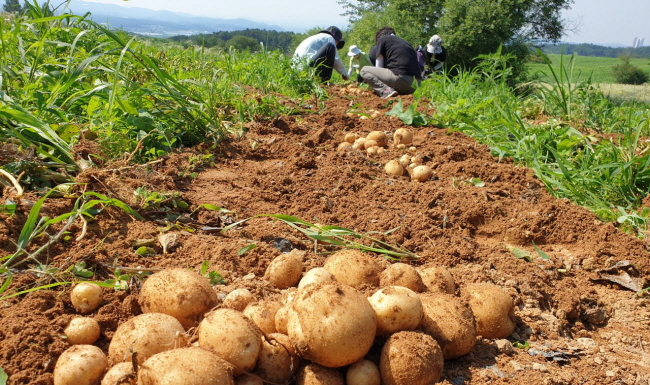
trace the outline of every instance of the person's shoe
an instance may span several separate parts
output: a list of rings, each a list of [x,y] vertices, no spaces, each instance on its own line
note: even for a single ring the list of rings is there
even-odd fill
[[[382,99],[389,99],[389,98],[398,96],[399,94],[397,91],[392,88],[388,87],[382,93]]]

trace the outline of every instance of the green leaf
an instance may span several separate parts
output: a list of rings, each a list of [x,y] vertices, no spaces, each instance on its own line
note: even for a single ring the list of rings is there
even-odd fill
[[[512,345],[516,348],[522,349],[526,349],[530,347],[530,343],[529,345],[528,341],[523,341],[517,340],[512,343]]]
[[[144,246],[137,248],[136,253],[138,255],[148,255],[155,254],[155,252],[153,248],[145,246]]]
[[[477,187],[484,187],[486,183],[479,178],[472,178],[468,180],[468,182]]]
[[[6,385],[8,378],[7,374],[6,373],[3,368],[0,367],[0,385]]]
[[[230,213],[231,211],[215,205],[209,204],[202,204],[198,206],[200,207],[198,208],[204,208],[208,210],[222,212],[226,213]]]
[[[221,274],[215,271],[211,271],[208,273],[208,277],[211,285],[226,284],[225,280]]]
[[[256,248],[257,246],[257,245],[253,243],[244,247],[237,251],[237,256],[241,256],[250,251]]]
[[[535,250],[539,255],[542,259],[547,260],[551,259],[550,258],[545,252],[538,248],[534,241],[532,243]]]
[[[532,257],[529,252],[526,251],[515,247],[511,245],[506,244],[506,248],[517,258],[527,260],[525,261],[530,262],[532,261]]]
[[[200,274],[203,276],[205,276],[208,271],[210,262],[206,260],[201,265],[200,270]]]
[[[17,208],[17,204],[11,200],[7,199],[4,204],[0,205],[0,214],[11,215],[15,214]]]

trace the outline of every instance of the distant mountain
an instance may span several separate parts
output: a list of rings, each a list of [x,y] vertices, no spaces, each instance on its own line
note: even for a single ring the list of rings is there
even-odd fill
[[[141,35],[156,37],[167,37],[181,35],[205,34],[222,31],[234,31],[248,29],[260,29],[280,31],[284,31],[281,27],[264,23],[251,21],[246,19],[224,19],[194,16],[189,14],[166,11],[157,11],[148,9],[132,7],[125,7],[109,4],[72,0],[67,11],[78,15],[82,15],[91,12],[93,21],[104,24],[114,28],[119,28],[129,32]]]

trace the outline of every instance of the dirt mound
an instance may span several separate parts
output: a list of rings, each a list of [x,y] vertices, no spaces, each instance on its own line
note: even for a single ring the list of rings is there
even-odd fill
[[[467,356],[445,362],[443,384],[507,383],[512,384],[650,384],[650,300],[629,290],[630,282],[641,282],[650,276],[648,251],[642,242],[619,231],[614,225],[601,223],[587,210],[550,196],[529,170],[492,157],[488,149],[464,135],[433,127],[415,128],[414,150],[435,173],[431,180],[423,183],[411,181],[408,176],[393,178],[384,173],[383,165],[409,151],[388,147],[383,154],[370,156],[358,150],[336,151],[346,132],[364,135],[377,129],[391,133],[405,124],[393,117],[360,118],[368,114],[345,115],[350,110],[389,112],[395,100],[384,101],[368,93],[349,95],[334,86],[324,111],[277,118],[274,122],[252,122],[245,137],[231,140],[216,149],[196,148],[144,167],[122,167],[95,169],[81,176],[89,191],[101,191],[134,205],[136,188],[152,192],[173,192],[191,207],[182,216],[166,210],[163,202],[141,222],[115,208],[109,208],[90,222],[82,239],[75,242],[82,225],[71,226],[71,240],[52,247],[40,256],[42,262],[63,270],[83,260],[95,271],[95,280],[122,279],[127,290],[105,290],[105,301],[93,315],[103,329],[97,346],[105,350],[118,324],[141,312],[137,302],[139,283],[135,276],[115,277],[114,270],[118,265],[124,274],[170,267],[198,267],[206,261],[229,282],[218,290],[225,292],[244,286],[261,298],[278,296],[276,291],[250,277],[262,277],[269,262],[283,250],[294,248],[307,250],[308,266],[321,266],[326,255],[314,253],[314,243],[280,221],[265,217],[252,219],[223,235],[217,230],[237,220],[261,214],[287,214],[314,223],[343,226],[400,245],[421,256],[409,262],[417,266],[430,264],[448,267],[459,286],[472,282],[491,282],[506,288],[516,301],[516,332],[509,341],[530,346],[511,350],[506,341],[481,340]],[[63,328],[75,312],[69,301],[69,287],[65,289],[43,290],[0,302],[0,365],[9,375],[9,384],[52,384],[52,371],[57,358],[69,346],[62,336]],[[16,215],[0,222],[0,251],[5,255],[11,254],[30,205],[22,205]],[[176,234],[166,253],[155,241],[152,255],[137,255],[134,241],[155,239],[163,231]],[[29,287],[45,281],[47,273],[26,272],[16,275],[13,287]],[[64,198],[46,204],[44,212],[60,213],[71,208],[72,201]],[[214,164],[202,163],[203,172],[196,165],[214,154]],[[219,206],[231,212],[207,210],[205,204]],[[241,256],[238,252],[251,244],[256,246]]]

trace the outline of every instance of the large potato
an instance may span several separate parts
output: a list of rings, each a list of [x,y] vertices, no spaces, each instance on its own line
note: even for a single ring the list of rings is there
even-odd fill
[[[184,330],[179,321],[170,315],[159,313],[146,313],[134,317],[119,326],[115,332],[108,349],[111,362],[113,364],[132,360],[132,356],[134,353],[139,364],[154,354],[164,351],[185,346],[187,342],[184,335]]]
[[[102,379],[101,385],[129,385],[135,383],[136,377],[133,366],[133,362],[121,362],[111,367],[106,373]]]
[[[420,324],[423,314],[423,309],[421,301],[417,294],[413,291],[405,287],[399,286],[394,286],[381,289],[374,293],[368,300],[375,311],[377,318],[377,333],[381,335],[391,334],[403,330],[415,330]]]
[[[257,326],[240,312],[230,309],[217,309],[206,314],[204,318],[199,325],[198,330],[199,346],[210,350],[233,365],[235,374],[240,374],[251,371],[256,363],[262,347],[261,333]]]
[[[444,362],[443,354],[437,342],[430,336],[424,333],[411,331],[404,331],[393,334],[382,348],[379,367],[383,385],[429,385],[438,381],[442,373]]]
[[[318,267],[308,270],[299,282],[298,289],[302,289],[309,285],[324,282],[331,282],[336,280],[333,274],[326,269],[322,267]]]
[[[172,268],[163,270],[147,278],[141,289],[139,300],[143,313],[162,313],[176,317],[185,329],[197,326],[203,315],[218,304],[218,298],[208,279],[193,271],[181,268]]]
[[[101,331],[99,324],[95,319],[88,317],[76,317],[71,320],[64,330],[64,334],[68,342],[72,345],[82,344],[91,345],[99,338]]]
[[[294,371],[298,369],[300,359],[292,351],[288,336],[280,334],[274,333],[269,335],[269,340],[263,339],[261,352],[258,359],[255,372],[264,382],[278,384],[283,384],[289,381],[293,375]]]
[[[329,256],[326,261],[324,267],[333,274],[337,281],[356,288],[364,286],[368,286],[376,287],[380,285],[379,276],[382,270],[381,264],[374,258],[358,250],[344,249]]]
[[[436,292],[451,294],[455,294],[456,287],[454,279],[449,270],[441,266],[427,266],[418,270],[424,284],[429,292]]]
[[[187,347],[163,352],[155,355],[146,360],[138,370],[138,385],[234,385],[233,373],[229,364],[212,352],[198,347]]]
[[[305,252],[295,249],[294,248],[291,252],[279,255],[271,261],[265,272],[264,278],[277,287],[281,289],[285,289],[296,285],[301,278],[303,267],[303,259]]]
[[[462,291],[462,295],[467,300],[476,320],[477,334],[484,338],[493,339],[505,338],[511,335],[515,331],[514,312],[514,302],[511,296],[505,291],[497,285],[489,283],[473,283],[465,286]]]
[[[338,370],[321,366],[317,364],[311,363],[300,368],[296,377],[296,385],[345,385],[344,377]]]
[[[107,358],[100,348],[92,345],[74,345],[63,352],[57,361],[54,369],[53,378],[54,385],[93,385],[100,382],[102,375],[108,364]]]
[[[405,287],[417,293],[425,291],[426,287],[423,282],[421,277],[414,267],[404,263],[393,263],[380,274],[380,287],[397,286]]]
[[[295,348],[301,356],[323,366],[330,367],[339,367],[348,365],[364,357],[372,345],[376,334],[377,323],[374,310],[366,298],[352,287],[336,282],[327,282],[321,284],[311,285],[299,291],[297,298],[292,302],[288,320],[288,334]]]
[[[275,333],[277,332],[275,318],[278,311],[283,305],[279,302],[265,300],[251,303],[244,309],[243,314],[251,320],[256,325],[260,328],[260,330],[266,334]]]
[[[234,290],[227,294],[222,303],[222,307],[227,308],[233,309],[239,311],[243,311],[248,305],[256,300],[254,296],[248,289],[244,288],[239,288]]]
[[[449,294],[439,293],[431,293],[427,294],[420,294],[420,298],[422,302],[424,313],[421,324],[421,329],[435,339],[442,349],[445,359],[450,359],[462,356],[470,352],[474,347],[476,343],[476,330],[474,317],[471,310],[467,304],[459,298]]]
[[[103,298],[102,290],[100,286],[94,283],[88,282],[82,282],[76,285],[75,285],[70,294],[71,303],[78,312],[84,314],[92,312],[99,307]]]

